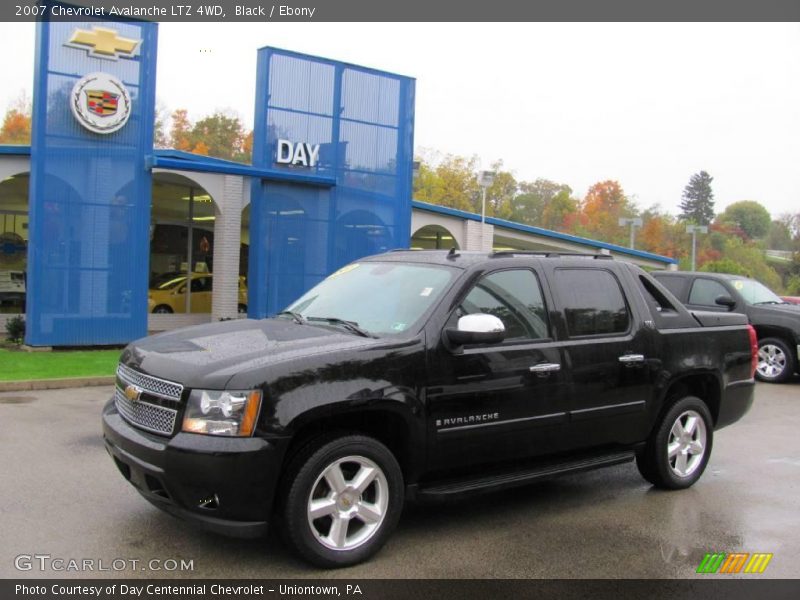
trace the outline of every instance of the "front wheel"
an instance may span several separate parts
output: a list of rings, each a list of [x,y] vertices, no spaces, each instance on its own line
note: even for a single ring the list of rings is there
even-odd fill
[[[773,383],[781,383],[787,381],[792,375],[795,369],[794,361],[794,357],[788,346],[781,340],[777,338],[765,338],[758,341],[758,361],[756,371],[756,377],[761,381]]]
[[[665,489],[682,489],[690,487],[700,478],[707,465],[711,453],[713,438],[713,423],[707,405],[699,398],[692,396],[686,396],[675,402],[666,413],[648,441],[644,451],[637,456],[637,467],[644,478],[657,487]]]
[[[339,437],[322,439],[305,448],[290,462],[285,479],[281,523],[285,539],[301,555],[313,564],[323,567],[342,567],[362,562],[376,553],[386,541],[397,524],[403,505],[404,493],[402,473],[396,459],[388,448],[375,439],[360,435],[346,435]]]

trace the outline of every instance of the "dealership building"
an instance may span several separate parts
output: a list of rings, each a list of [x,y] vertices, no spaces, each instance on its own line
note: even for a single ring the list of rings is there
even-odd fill
[[[269,47],[258,49],[252,165],[170,150],[153,150],[153,135],[158,28],[153,22],[41,23],[37,24],[32,146],[0,146],[0,323],[22,312],[26,319],[26,343],[32,346],[120,345],[153,331],[245,315],[261,318],[275,313],[336,269],[363,256],[398,248],[504,249],[606,253],[652,268],[674,268],[674,259],[599,242],[412,200],[415,80],[406,76]]]

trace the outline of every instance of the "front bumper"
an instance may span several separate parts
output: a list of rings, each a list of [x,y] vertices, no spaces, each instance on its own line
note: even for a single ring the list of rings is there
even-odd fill
[[[193,522],[207,530],[237,537],[257,537],[265,534],[288,439],[231,438],[185,433],[179,433],[171,438],[150,434],[134,427],[121,417],[111,399],[103,409],[103,434],[106,448],[124,477],[150,502],[174,516]]]

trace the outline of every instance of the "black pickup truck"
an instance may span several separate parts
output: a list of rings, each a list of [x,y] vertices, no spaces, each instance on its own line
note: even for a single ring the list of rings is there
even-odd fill
[[[788,382],[800,368],[800,307],[787,302],[756,280],[737,275],[716,273],[655,271],[653,276],[691,310],[726,312],[739,312],[747,315],[749,322],[754,328],[758,337],[759,353],[756,377],[762,381],[773,383]]]
[[[340,269],[272,319],[222,322],[165,333],[133,342],[122,352],[115,393],[102,414],[105,445],[123,475],[154,505],[211,530],[244,537],[264,534],[268,521],[281,529],[288,543],[310,562],[327,567],[354,564],[376,553],[395,527],[405,500],[441,500],[533,482],[543,478],[635,460],[642,475],[656,487],[684,489],[699,479],[710,457],[714,431],[740,419],[753,403],[756,334],[741,314],[690,312],[654,279],[634,265],[597,256],[400,251],[367,258]]]

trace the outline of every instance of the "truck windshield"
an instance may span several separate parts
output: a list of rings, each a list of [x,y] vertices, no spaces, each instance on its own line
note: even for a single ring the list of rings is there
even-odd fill
[[[362,329],[376,336],[399,334],[413,327],[441,295],[454,277],[455,271],[449,267],[396,263],[366,262],[347,265],[327,278],[285,309],[306,319],[338,319],[356,324]]]
[[[732,284],[736,290],[740,293],[747,304],[784,304],[785,302],[767,287],[755,280],[743,279],[738,280],[733,280]]]

